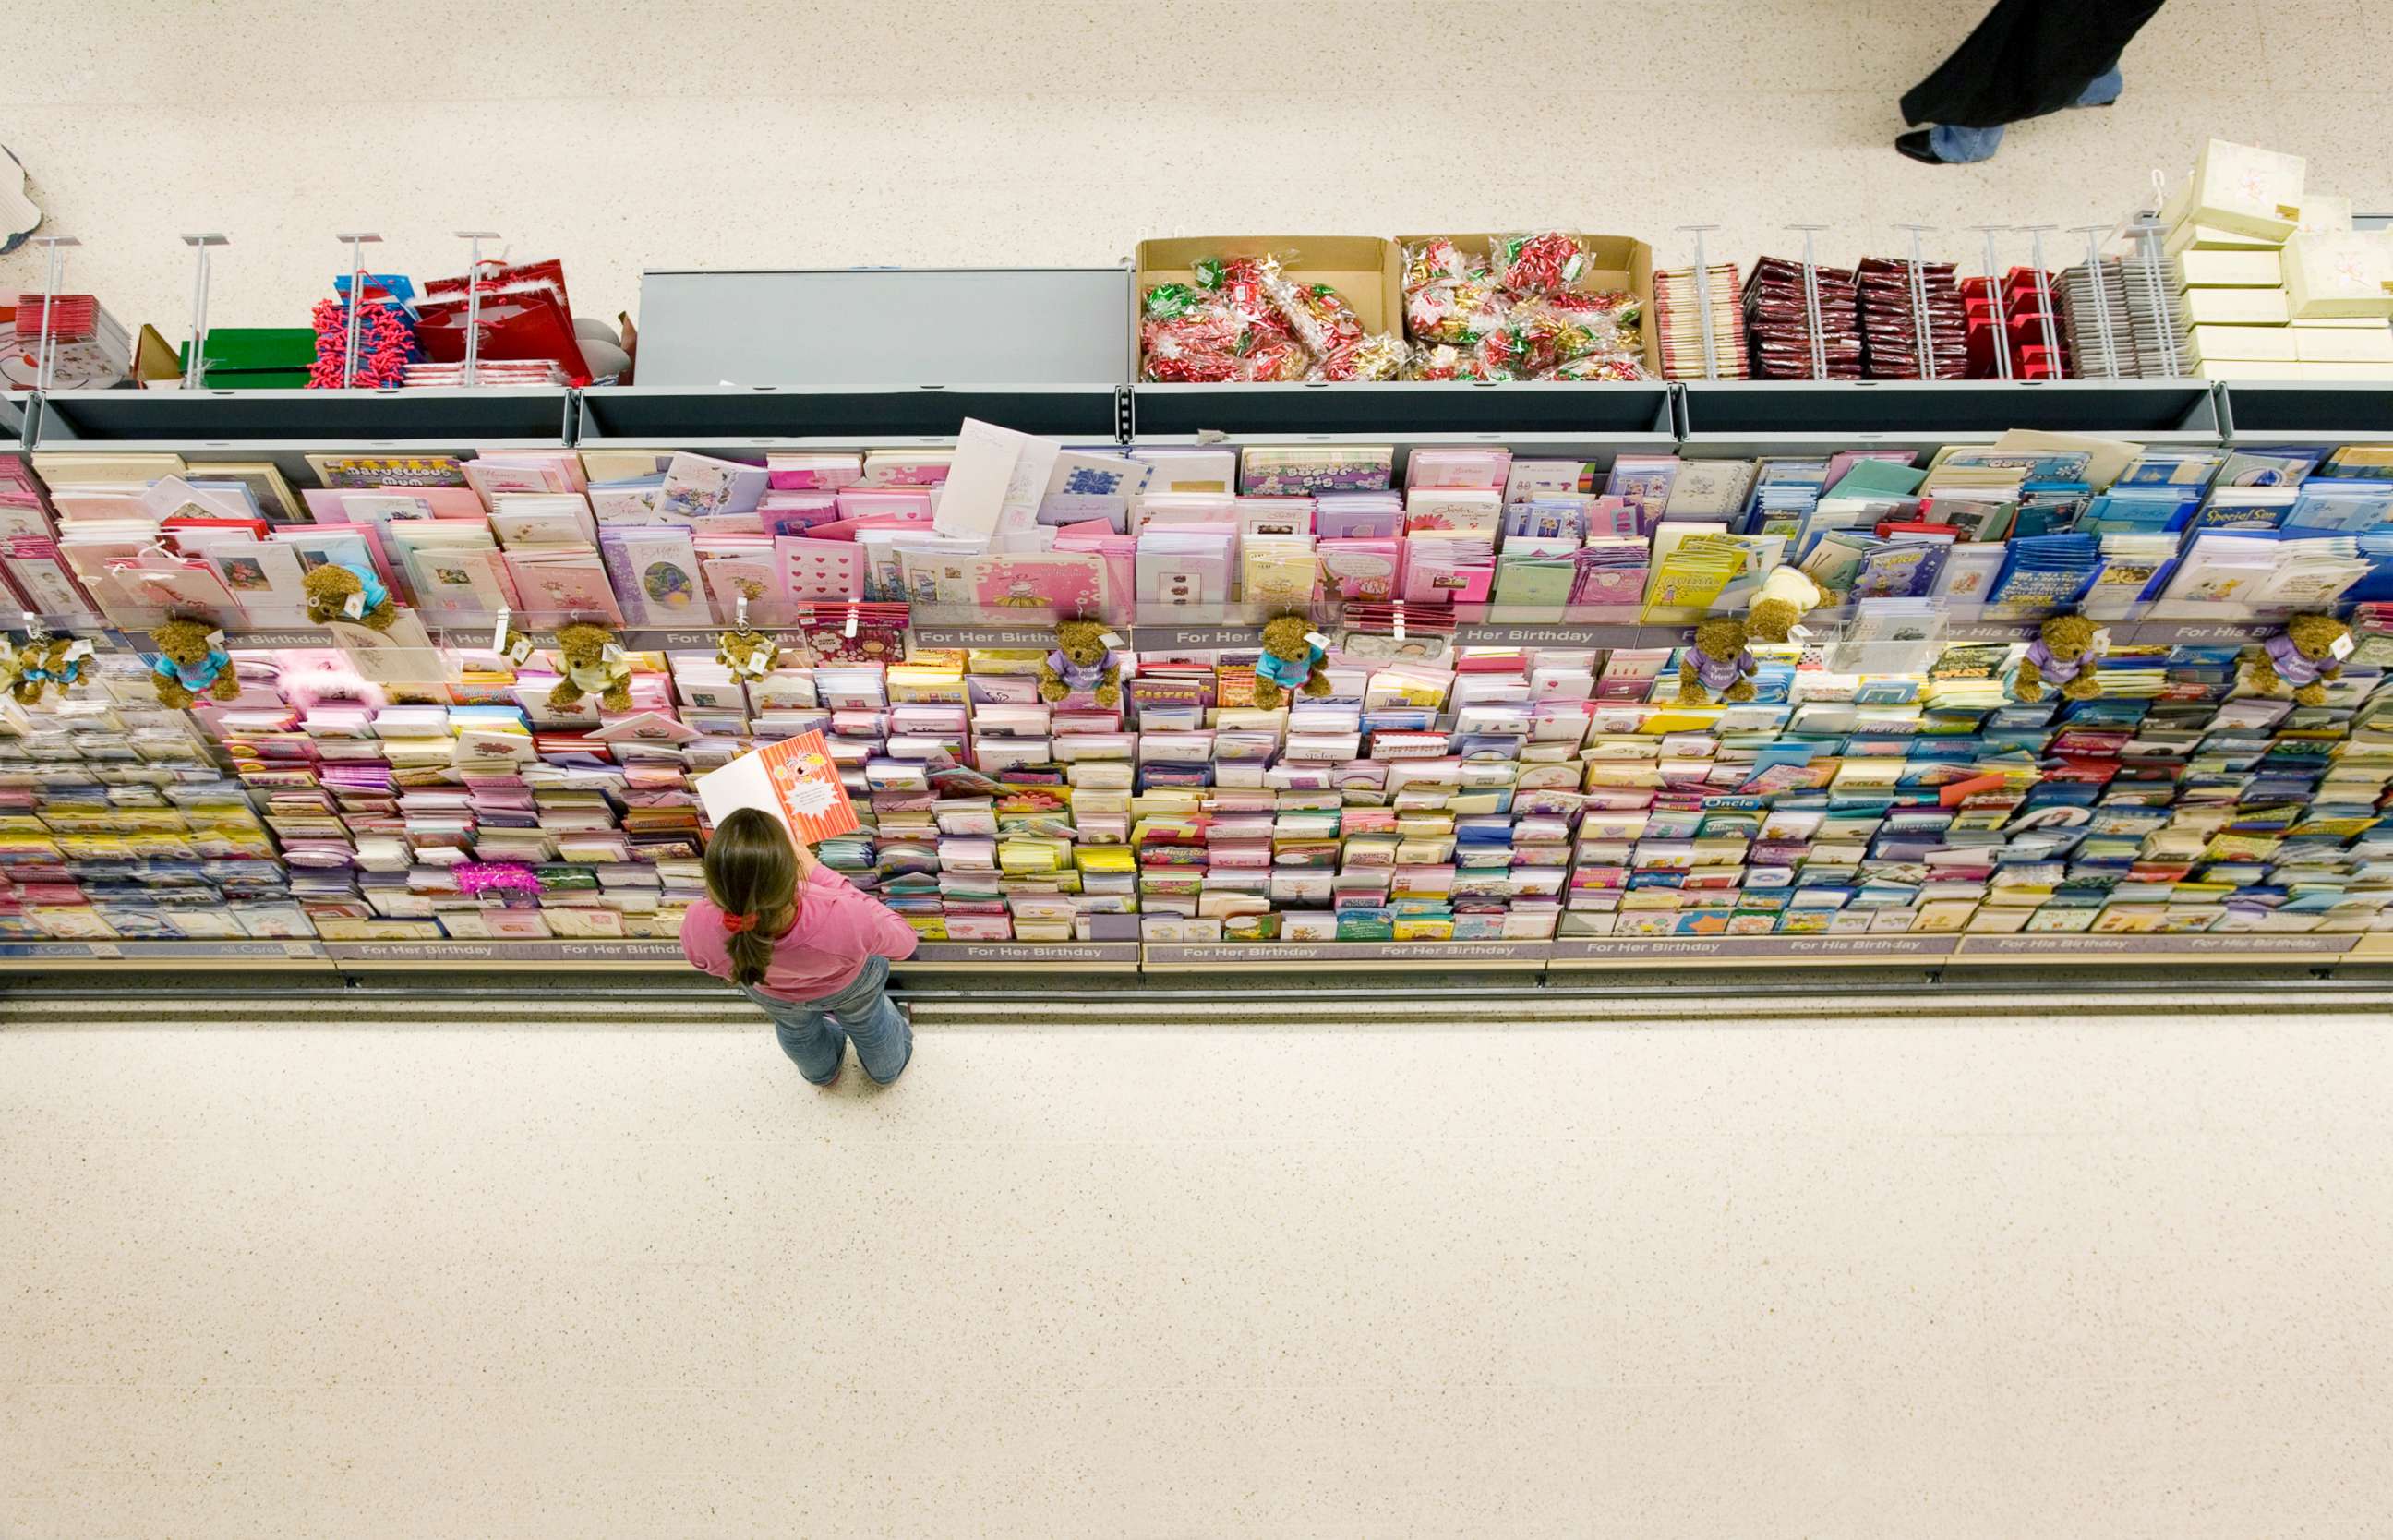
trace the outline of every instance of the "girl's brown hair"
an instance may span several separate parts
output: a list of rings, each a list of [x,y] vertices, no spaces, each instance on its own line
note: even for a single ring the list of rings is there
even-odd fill
[[[726,946],[733,982],[746,985],[763,981],[775,941],[789,930],[796,916],[798,867],[791,841],[782,826],[763,811],[745,807],[729,815],[715,829],[705,849],[704,874],[709,895],[730,920],[750,922],[727,936]]]

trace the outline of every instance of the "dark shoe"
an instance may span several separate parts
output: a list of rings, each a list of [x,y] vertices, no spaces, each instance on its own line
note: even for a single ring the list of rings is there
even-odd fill
[[[1895,141],[1895,148],[1906,157],[1924,163],[1941,165],[1949,163],[1936,155],[1931,146],[1931,131],[1923,129],[1911,131],[1899,136]]]

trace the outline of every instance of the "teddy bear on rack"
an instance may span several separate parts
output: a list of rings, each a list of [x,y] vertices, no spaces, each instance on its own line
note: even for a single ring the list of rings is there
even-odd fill
[[[2070,700],[2092,699],[2102,693],[2094,655],[2099,628],[2082,616],[2072,614],[2052,616],[2042,622],[2037,639],[2027,647],[2013,675],[2009,694],[2021,702],[2042,701],[2049,686],[2058,686],[2062,697]]]
[[[12,657],[0,657],[0,681],[18,703],[35,706],[46,691],[54,688],[62,694],[81,681],[84,661],[95,654],[92,643],[69,636],[31,636]]]
[[[1749,632],[1745,620],[1733,617],[1714,617],[1697,625],[1693,645],[1681,653],[1678,703],[1683,705],[1744,702],[1755,698],[1756,691],[1750,678],[1759,667],[1748,646]]]
[[[1039,693],[1042,700],[1053,704],[1083,691],[1091,695],[1100,708],[1112,710],[1120,700],[1118,655],[1106,640],[1112,633],[1103,621],[1082,620],[1061,620],[1055,627],[1056,646],[1040,663]]]
[[[1291,691],[1312,698],[1326,696],[1332,689],[1327,676],[1327,651],[1314,641],[1311,623],[1301,616],[1282,616],[1266,622],[1262,631],[1263,648],[1256,666],[1254,702],[1259,709],[1275,710]]]
[[[614,632],[603,625],[578,621],[559,628],[556,637],[561,676],[546,698],[550,709],[564,712],[577,708],[587,696],[596,696],[603,711],[624,713],[634,709],[630,688],[631,664],[614,640]]]
[[[308,570],[303,580],[308,619],[319,625],[343,620],[361,624],[374,631],[387,631],[396,622],[399,612],[386,585],[370,568],[342,564],[326,564]]]
[[[2295,617],[2288,621],[2282,633],[2265,643],[2261,654],[2245,664],[2243,681],[2256,694],[2273,695],[2289,688],[2296,703],[2308,706],[2324,705],[2328,698],[2327,683],[2340,678],[2343,661],[2352,650],[2347,625],[2330,615],[2315,614]]]
[[[164,620],[150,630],[150,640],[159,652],[152,665],[154,689],[161,704],[175,709],[188,707],[203,695],[220,702],[237,698],[240,686],[233,661],[221,646],[222,633],[208,621],[180,617]]]
[[[1809,575],[1791,566],[1782,564],[1772,568],[1746,607],[1746,622],[1751,640],[1778,645],[1788,641],[1798,623],[1824,601],[1824,593]]]
[[[772,636],[743,627],[722,634],[718,641],[717,660],[738,681],[750,681],[761,678],[774,669],[779,651],[778,644]]]

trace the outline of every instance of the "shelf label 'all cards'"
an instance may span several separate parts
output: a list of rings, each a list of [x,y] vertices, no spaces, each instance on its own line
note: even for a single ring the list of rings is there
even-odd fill
[[[777,742],[699,777],[696,785],[710,823],[717,826],[734,811],[752,806],[773,816],[800,842],[808,845],[856,830],[860,825],[822,732],[814,731]]]

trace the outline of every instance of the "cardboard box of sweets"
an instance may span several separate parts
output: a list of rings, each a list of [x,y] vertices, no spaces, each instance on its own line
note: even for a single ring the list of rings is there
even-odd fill
[[[1207,257],[1258,257],[1268,254],[1281,258],[1284,272],[1296,282],[1329,284],[1342,295],[1368,333],[1402,332],[1403,315],[1400,255],[1392,242],[1380,237],[1279,235],[1181,237],[1141,241],[1137,248],[1132,321],[1135,329],[1147,291],[1161,283],[1195,283],[1194,264]]]
[[[1654,321],[1652,247],[1634,237],[1569,232],[1593,259],[1593,267],[1577,286],[1589,290],[1627,292],[1641,301],[1641,333],[1645,365],[1657,380],[1662,374],[1658,333]],[[1386,288],[1393,299],[1392,316],[1400,329],[1404,319],[1403,282],[1404,252],[1413,244],[1438,240],[1451,241],[1467,253],[1484,256],[1499,236],[1498,232],[1401,234],[1389,245]]]

